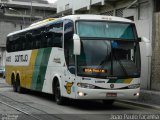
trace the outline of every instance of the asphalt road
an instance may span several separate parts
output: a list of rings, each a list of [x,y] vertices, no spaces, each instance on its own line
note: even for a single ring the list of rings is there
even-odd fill
[[[27,90],[25,94],[21,94],[13,92],[12,87],[11,87],[4,83],[4,79],[0,79],[0,120],[2,118],[5,120],[4,118],[11,117],[10,119],[18,120],[22,120],[22,116],[27,116],[24,118],[30,117],[29,115],[33,115],[35,116],[30,116],[34,119],[41,120],[48,120],[52,119],[57,120],[57,119],[66,120],[91,120],[89,119],[96,120],[142,120],[149,119],[150,117],[151,120],[160,119],[160,111],[157,109],[152,109],[147,107],[137,106],[116,101],[111,108],[103,105],[100,101],[80,101],[70,100],[67,105],[61,106],[56,104],[51,95],[34,92],[28,91]],[[13,115],[11,116],[6,116],[6,114],[9,115]]]

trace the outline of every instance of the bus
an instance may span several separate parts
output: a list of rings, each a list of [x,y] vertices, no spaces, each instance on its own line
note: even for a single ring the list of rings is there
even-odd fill
[[[6,82],[13,86],[13,90],[16,92],[22,92],[23,88],[55,95],[56,104],[62,104],[66,103],[66,99],[91,100],[101,100],[105,104],[113,104],[116,99],[137,99],[139,95],[140,89],[141,62],[140,55],[140,49],[139,44],[141,40],[138,36],[134,22],[130,20],[123,18],[111,16],[93,15],[71,15],[60,18],[46,20],[33,24],[27,28],[8,34],[6,46],[7,51],[6,56]]]

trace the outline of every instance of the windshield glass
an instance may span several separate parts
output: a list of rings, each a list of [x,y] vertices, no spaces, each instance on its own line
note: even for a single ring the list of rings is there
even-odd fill
[[[136,39],[134,28],[135,27],[134,24],[125,23],[119,22],[97,21],[78,21],[77,23],[76,21],[77,32],[80,37],[85,37],[89,38],[87,37],[98,38],[108,38],[123,39],[134,40]]]
[[[124,42],[120,41],[100,40],[81,40],[82,45],[81,50],[81,54],[82,55],[78,56],[78,75],[97,77],[123,77],[139,77],[140,75],[140,63],[139,46],[137,43],[133,42]]]

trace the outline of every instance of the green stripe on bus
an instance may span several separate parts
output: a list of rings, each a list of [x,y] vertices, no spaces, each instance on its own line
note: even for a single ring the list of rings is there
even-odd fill
[[[123,83],[124,81],[124,79],[119,79],[115,82],[118,83]]]
[[[49,59],[51,51],[51,48],[45,48],[43,53],[43,57],[41,62],[39,74],[40,78],[41,79],[37,80],[37,85],[36,89],[42,91],[43,85],[45,79],[46,71],[48,64]]]
[[[110,79],[107,83],[123,83],[127,84],[131,83],[132,79],[113,79],[115,80]]]
[[[116,83],[117,80],[115,79],[111,79],[106,83]]]
[[[123,83],[124,81],[124,79],[111,79],[106,83]]]
[[[44,49],[39,49],[37,55],[35,64],[32,78],[32,90],[33,88],[35,91],[37,83],[37,78],[39,78],[39,74],[40,66],[43,55],[43,53]]]
[[[45,48],[43,49],[39,49],[38,52],[37,56],[34,70],[32,80],[32,89],[40,91],[42,90],[45,77],[47,67],[49,59],[49,58],[51,51],[52,48]]]

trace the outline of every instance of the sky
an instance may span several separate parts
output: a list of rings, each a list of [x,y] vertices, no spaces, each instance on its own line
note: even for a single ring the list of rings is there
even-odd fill
[[[48,0],[49,3],[53,3],[58,0]]]

